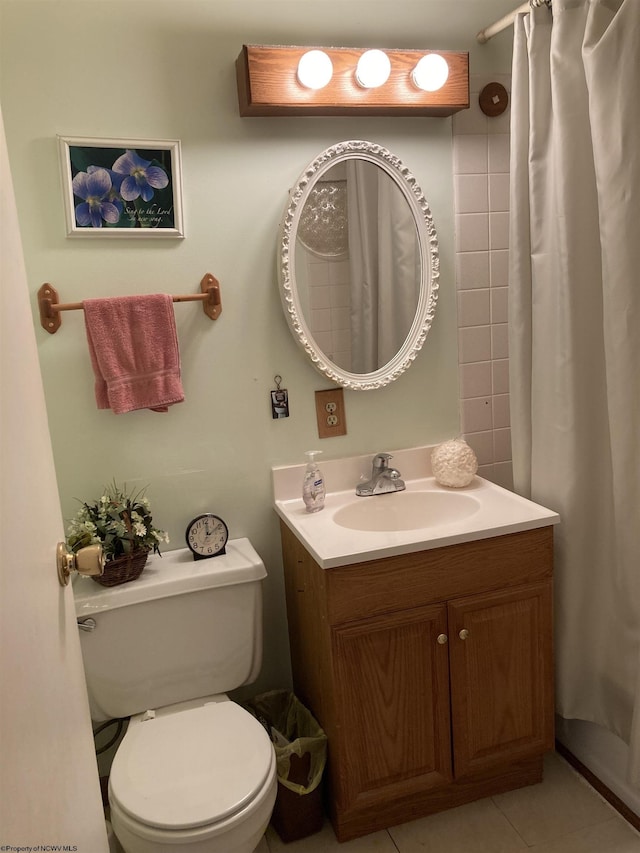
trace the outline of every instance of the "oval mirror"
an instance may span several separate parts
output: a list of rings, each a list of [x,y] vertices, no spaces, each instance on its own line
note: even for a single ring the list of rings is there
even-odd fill
[[[291,331],[318,370],[338,384],[353,390],[368,390],[382,387],[399,377],[411,364],[424,343],[434,315],[438,289],[439,262],[436,231],[427,202],[416,180],[397,157],[378,144],[357,140],[342,142],[326,150],[307,167],[290,193],[281,230],[279,277],[281,299]]]

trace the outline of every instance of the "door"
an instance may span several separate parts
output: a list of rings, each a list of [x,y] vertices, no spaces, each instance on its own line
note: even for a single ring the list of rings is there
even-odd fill
[[[438,643],[438,636],[446,633],[446,606],[439,604],[390,614],[336,627],[332,632],[333,657],[336,674],[336,704],[340,718],[338,763],[341,769],[339,798],[343,808],[363,806],[387,805],[393,799],[446,785],[452,779],[447,645]]]
[[[61,588],[56,577],[55,546],[64,536],[30,306],[2,122],[0,114],[0,374],[2,392],[0,396],[0,670],[2,681],[0,696],[0,809],[1,842],[9,848],[69,849],[84,853],[106,853],[108,848],[71,587]]]
[[[553,746],[553,685],[551,581],[510,590],[455,600],[448,604],[450,640],[449,644],[455,776],[459,779],[486,768],[540,754]]]

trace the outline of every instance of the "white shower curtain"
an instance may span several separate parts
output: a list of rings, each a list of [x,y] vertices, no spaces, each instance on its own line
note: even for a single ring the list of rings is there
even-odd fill
[[[392,179],[379,167],[362,160],[347,160],[347,197],[351,299],[351,334],[352,370],[356,373],[371,373],[386,365],[400,350],[411,328],[417,309],[420,280],[420,257],[414,218],[408,203]]]
[[[544,6],[516,18],[512,89],[512,113],[510,275],[510,353],[514,478],[516,490],[560,511],[562,522],[556,530],[556,610],[557,708],[562,717],[584,719],[604,726],[630,743],[629,779],[640,786],[640,93],[640,0],[553,0],[552,13]]]

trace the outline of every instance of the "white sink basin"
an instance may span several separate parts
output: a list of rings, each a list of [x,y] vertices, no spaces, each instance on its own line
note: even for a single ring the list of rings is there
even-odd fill
[[[438,485],[432,474],[430,460],[433,446],[426,446],[393,451],[393,464],[402,474],[407,490],[386,495],[359,497],[355,495],[355,484],[371,475],[371,455],[325,460],[321,464],[327,487],[325,508],[321,512],[307,513],[300,493],[306,465],[280,466],[273,469],[274,506],[279,516],[324,570],[522,531],[558,523],[558,514],[477,476],[464,489],[451,489]]]
[[[481,503],[476,497],[458,492],[404,491],[369,497],[360,497],[336,511],[333,517],[333,522],[344,528],[363,531],[407,531],[446,525],[468,518],[480,510]]]

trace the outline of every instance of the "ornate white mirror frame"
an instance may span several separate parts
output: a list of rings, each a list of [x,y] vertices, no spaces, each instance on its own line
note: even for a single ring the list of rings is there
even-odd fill
[[[371,390],[383,387],[398,378],[412,363],[423,345],[432,324],[438,295],[439,262],[437,236],[429,206],[415,178],[397,157],[381,145],[361,140],[351,140],[339,143],[327,149],[309,164],[290,193],[280,232],[280,250],[278,264],[280,291],[284,312],[293,335],[317,369],[335,383],[352,390]],[[408,203],[415,223],[420,263],[420,283],[415,316],[404,342],[394,356],[380,368],[370,373],[353,373],[338,366],[321,350],[314,338],[303,313],[296,275],[295,251],[300,220],[304,206],[317,181],[334,165],[353,159],[363,160],[374,164],[389,175]]]

